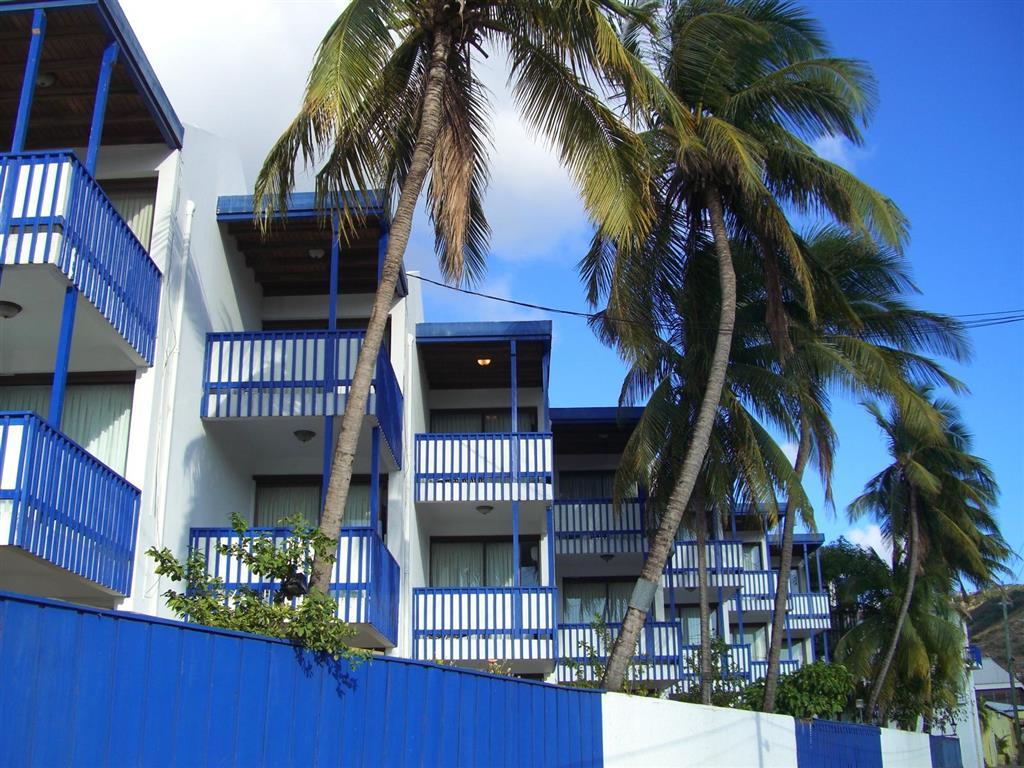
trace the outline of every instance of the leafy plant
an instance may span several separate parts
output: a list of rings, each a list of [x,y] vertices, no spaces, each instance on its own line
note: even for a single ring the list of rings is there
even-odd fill
[[[614,639],[605,621],[596,615],[591,625],[597,640],[593,645],[582,639],[577,644],[583,658],[565,658],[560,662],[572,672],[573,681],[566,684],[571,687],[595,689],[601,688],[601,682],[605,673],[605,656],[607,652],[599,649],[611,649]],[[623,679],[620,692],[643,697],[660,697],[660,693],[646,685],[645,681],[650,679],[650,665],[631,654],[626,674]]]
[[[286,639],[315,652],[355,662],[367,659],[370,652],[351,648],[348,644],[356,630],[336,616],[337,601],[317,588],[307,589],[305,574],[309,573],[315,555],[333,557],[333,543],[318,530],[309,527],[299,518],[282,521],[292,527],[292,535],[279,543],[267,536],[247,534],[247,523],[236,515],[232,515],[232,528],[240,537],[235,543],[217,545],[217,553],[233,559],[251,574],[258,587],[226,588],[223,580],[209,573],[205,557],[199,551],[192,551],[183,563],[168,549],[151,547],[146,554],[156,562],[155,573],[185,587],[182,591],[170,589],[163,593],[168,606],[180,619],[204,625]]]
[[[846,707],[855,689],[854,676],[843,665],[817,662],[799,667],[797,671],[780,677],[775,709],[777,713],[805,719],[817,717],[837,719]],[[743,689],[737,699],[737,706],[744,709],[761,711],[764,697],[764,681],[760,680]]]
[[[722,637],[714,637],[711,642],[711,653],[709,658],[710,676],[710,703],[715,706],[726,707],[734,706],[739,695],[740,687],[737,681],[740,673],[739,667],[729,662],[729,646]],[[688,674],[692,675],[695,681],[685,692],[676,697],[680,700],[695,703],[701,703],[705,701],[701,684],[701,649],[697,648],[696,653],[687,657],[684,662]]]

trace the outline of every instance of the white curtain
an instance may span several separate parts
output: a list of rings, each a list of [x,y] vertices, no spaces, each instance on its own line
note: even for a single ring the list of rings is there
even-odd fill
[[[483,413],[483,433],[502,433],[511,431],[511,409],[494,412]],[[518,432],[536,432],[536,410],[531,408],[520,408],[518,412],[517,426]]]
[[[744,545],[743,552],[744,570],[763,570],[762,565],[762,553],[759,545]]]
[[[477,433],[481,431],[481,417],[479,413],[442,411],[431,411],[431,433],[440,434],[456,434]]]
[[[437,542],[431,544],[431,585],[435,587],[478,587],[483,585],[484,557],[483,548],[479,542]]]
[[[559,497],[565,499],[611,499],[615,470],[606,471],[564,471],[559,473]]]
[[[370,484],[364,483],[351,483],[346,504],[346,509],[343,526],[365,526],[370,524]]]
[[[680,616],[683,626],[683,639],[684,645],[699,646],[701,641],[700,634],[700,621],[699,606],[687,606],[679,609]],[[709,617],[709,626],[710,632],[713,637],[718,635],[717,624],[717,614],[712,610]]]
[[[115,190],[107,195],[115,208],[144,247],[148,250],[150,246],[152,231],[155,202],[155,193],[151,190],[142,189],[134,190]]]
[[[562,619],[566,623],[591,624],[596,618],[605,619],[607,604],[606,584],[598,582],[564,581],[563,586],[563,614]]]
[[[300,514],[308,526],[317,526],[319,519],[321,490],[319,485],[308,484],[275,486],[271,485],[258,485],[256,490],[255,525],[259,527],[278,527],[283,520]]]
[[[632,582],[612,582],[608,584],[608,604],[606,613],[608,622],[620,622],[625,615],[634,585]]]
[[[767,656],[766,631],[765,627],[761,627],[753,630],[746,628],[743,634],[743,643],[751,646],[751,658],[754,660],[765,660]]]
[[[66,388],[61,431],[110,468],[123,475],[125,470],[127,455],[133,393],[133,383],[119,384],[71,385]],[[48,412],[51,386],[46,385],[0,387],[0,410],[31,410],[46,419]]]
[[[486,586],[508,587],[513,585],[512,542],[489,542],[485,545],[486,555]]]

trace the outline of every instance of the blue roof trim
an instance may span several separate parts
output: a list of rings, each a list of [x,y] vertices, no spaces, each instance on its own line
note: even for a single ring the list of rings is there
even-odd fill
[[[317,205],[315,193],[309,192],[289,194],[286,199],[285,213],[282,215],[275,213],[273,219],[303,219],[319,217],[325,214],[325,210]],[[222,222],[250,219],[254,218],[254,197],[250,195],[219,196],[217,204],[217,220]],[[372,193],[366,201],[361,194],[351,193],[352,202],[364,215],[376,218],[381,227],[387,231],[390,227],[389,216],[382,206],[379,193]]]
[[[511,321],[509,322],[460,322],[438,323],[419,323],[416,327],[417,343],[445,343],[491,341],[532,340],[541,341],[550,346],[552,329],[552,321]]]
[[[644,409],[640,407],[562,407],[550,409],[550,417],[553,425],[573,423],[583,423],[636,422],[641,416]]]
[[[175,149],[182,149],[184,129],[157,77],[141,45],[117,0],[36,0],[25,2],[0,3],[0,13],[5,13],[41,9],[67,8],[93,6],[97,8],[111,38],[118,43],[122,54],[118,62],[126,65],[130,74],[167,144]]]

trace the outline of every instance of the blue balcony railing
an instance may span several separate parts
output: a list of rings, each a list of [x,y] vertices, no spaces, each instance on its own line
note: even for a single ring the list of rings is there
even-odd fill
[[[347,528],[342,530],[329,588],[331,594],[338,602],[337,616],[348,623],[370,625],[393,646],[397,642],[400,576],[399,566],[379,536],[369,528]],[[227,589],[249,588],[258,591],[272,591],[277,586],[254,575],[236,559],[218,553],[217,545],[239,543],[240,535],[230,528],[192,528],[190,536],[190,548],[203,554],[206,560],[209,573],[222,579]],[[285,528],[252,528],[246,535],[268,537],[279,545],[291,536],[291,531]]]
[[[415,440],[416,484],[416,502],[499,501],[550,501],[552,497],[552,433],[524,433],[507,433],[417,434]]]
[[[685,691],[699,676],[699,645],[687,644],[681,621],[648,621],[641,632],[631,672],[634,682],[677,684]],[[559,650],[561,658],[557,673],[559,683],[574,682],[580,675],[586,680],[594,680],[595,672],[590,665],[592,652],[604,664],[611,649],[610,645],[618,636],[621,630],[621,623],[607,624],[604,637],[592,624],[559,624]],[[730,645],[719,662],[722,676],[742,683],[749,680],[751,664],[750,645]]]
[[[965,663],[969,669],[977,670],[982,668],[983,662],[983,654],[980,647],[974,644],[970,644],[965,647],[964,655]]]
[[[553,661],[555,657],[555,627],[554,610],[556,591],[553,587],[468,587],[464,588],[418,588],[413,590],[413,647],[415,659],[484,662],[490,660],[516,660]]]
[[[52,264],[85,296],[147,364],[153,363],[161,278],[159,269],[100,187],[69,149],[44,153],[0,154],[0,266]]]
[[[211,333],[207,335],[203,380],[204,392],[201,411],[202,418],[229,418],[342,415],[344,410],[365,332],[350,330],[321,331],[299,331],[245,332]],[[403,400],[394,372],[386,353],[379,355],[366,412],[376,417],[385,440],[397,465],[401,465],[401,447]]]
[[[742,585],[743,563],[742,542],[718,539],[706,541],[708,582],[711,587],[738,588]],[[699,583],[698,550],[697,541],[677,541],[670,559],[665,570],[664,583],[671,588],[696,589]]]
[[[47,424],[37,414],[25,412],[0,412],[0,544],[19,547],[40,558],[122,595],[130,594],[139,509],[139,490],[67,437]]]
[[[643,524],[643,502],[635,498],[622,500],[617,510],[609,499],[588,499],[558,500],[553,503],[552,508],[556,537],[555,546],[557,554],[611,554],[644,552],[645,538]]]

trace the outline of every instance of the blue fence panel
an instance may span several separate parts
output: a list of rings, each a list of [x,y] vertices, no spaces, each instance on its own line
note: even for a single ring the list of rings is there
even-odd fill
[[[881,730],[876,726],[820,720],[796,720],[797,761],[799,768],[882,768]]]
[[[0,265],[53,264],[68,278],[148,364],[153,362],[161,278],[159,269],[99,185],[69,149],[43,153],[0,154]]]
[[[62,433],[50,426],[38,415],[28,412],[0,412],[0,499],[10,503],[10,527],[0,533],[0,542],[21,548],[51,563],[124,595],[130,593],[139,510],[139,490]]]
[[[956,737],[939,735],[930,735],[930,744],[931,764],[932,768],[962,768],[962,758],[959,741]]]
[[[61,765],[486,766],[599,766],[602,762],[601,695],[595,691],[570,689],[401,659],[378,657],[353,669],[344,662],[321,661],[285,642],[124,613],[102,611],[0,592],[0,765],[37,766]]]

